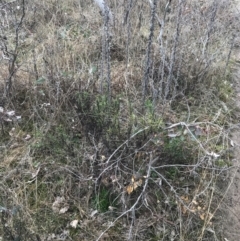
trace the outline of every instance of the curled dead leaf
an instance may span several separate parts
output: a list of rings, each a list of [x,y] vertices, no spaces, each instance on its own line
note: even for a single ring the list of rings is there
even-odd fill
[[[127,186],[126,189],[127,193],[130,195],[133,191],[134,190],[132,185],[131,184]]]
[[[189,201],[189,197],[186,195],[180,197],[183,201],[188,202]]]
[[[131,179],[131,182],[126,188],[127,193],[130,194],[139,187],[142,186],[143,181],[141,180],[143,179],[139,179],[137,182],[134,177],[134,175]]]

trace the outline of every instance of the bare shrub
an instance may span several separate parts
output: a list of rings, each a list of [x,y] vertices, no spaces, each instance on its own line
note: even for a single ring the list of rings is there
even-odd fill
[[[0,188],[10,196],[2,210],[4,221],[12,224],[6,230],[16,238],[14,226],[4,215],[15,203],[24,208],[23,224],[31,216],[29,227],[22,230],[27,236],[35,232],[43,234],[39,239],[51,239],[62,236],[74,240],[100,240],[104,239],[125,240],[211,240],[217,231],[212,223],[222,197],[217,190],[217,184],[231,166],[228,153],[230,139],[227,129],[230,113],[228,102],[233,93],[230,82],[231,55],[235,44],[237,25],[228,0],[197,1],[193,0],[163,1],[105,0],[99,14],[99,6],[91,1],[20,1],[0,2],[0,39],[3,56],[0,63],[0,90],[7,102],[7,107],[14,107],[22,116],[22,122],[3,123],[1,150],[2,161],[0,165],[2,182]]]

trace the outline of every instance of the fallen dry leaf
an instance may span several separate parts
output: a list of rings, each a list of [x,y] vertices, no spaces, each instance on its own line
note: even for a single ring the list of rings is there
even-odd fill
[[[73,220],[70,224],[70,225],[72,228],[76,228],[78,223],[78,220]]]
[[[56,197],[55,201],[53,202],[52,207],[53,212],[58,213],[60,213],[60,209],[62,214],[63,213],[66,212],[64,208],[68,206],[66,206],[65,198],[63,197],[58,197],[60,196]]]
[[[205,214],[203,213],[199,215],[199,216],[201,220],[205,220]]]
[[[67,204],[66,206],[62,208],[59,210],[59,214],[63,214],[67,212],[69,208],[69,206]]]
[[[132,185],[133,184],[131,184],[127,186],[126,189],[127,193],[130,194],[132,193],[134,189]]]

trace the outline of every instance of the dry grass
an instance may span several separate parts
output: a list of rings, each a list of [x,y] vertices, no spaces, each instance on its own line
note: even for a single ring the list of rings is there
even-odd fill
[[[15,110],[22,118],[21,122],[7,122],[0,116],[3,127],[1,134],[0,195],[0,205],[1,215],[0,236],[5,240],[52,240],[56,239],[75,240],[217,240],[223,235],[219,231],[216,212],[222,197],[217,187],[231,166],[228,128],[231,124],[232,109],[228,106],[233,96],[229,58],[234,45],[233,38],[237,28],[230,4],[226,1],[181,1],[170,4],[170,8],[165,9],[165,1],[157,1],[156,15],[162,21],[160,26],[156,21],[151,23],[151,9],[148,1],[108,1],[111,10],[114,14],[114,24],[109,27],[100,14],[96,4],[91,1],[57,1],[51,0],[24,2],[25,17],[18,33],[13,28],[21,19],[24,0],[0,4],[1,24],[1,44],[3,53],[7,51],[9,58],[1,59],[0,79],[5,111]],[[71,226],[74,220],[79,221],[76,227]],[[11,81],[11,90],[7,88]]]

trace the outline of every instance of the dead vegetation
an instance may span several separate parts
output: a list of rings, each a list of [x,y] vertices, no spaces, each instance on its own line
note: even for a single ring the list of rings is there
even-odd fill
[[[131,1],[106,1],[115,18],[112,24],[106,15],[101,16],[98,7],[91,1],[56,1],[52,0],[32,1],[17,0],[0,2],[0,41],[2,53],[0,75],[2,99],[0,117],[2,126],[0,152],[1,157],[0,168],[0,206],[1,216],[0,235],[3,240],[182,240],[223,240],[224,236],[216,214],[225,193],[218,188],[219,183],[227,183],[231,159],[232,144],[228,130],[234,115],[231,65],[231,55],[235,45],[237,23],[230,2],[225,0],[199,1]]]

